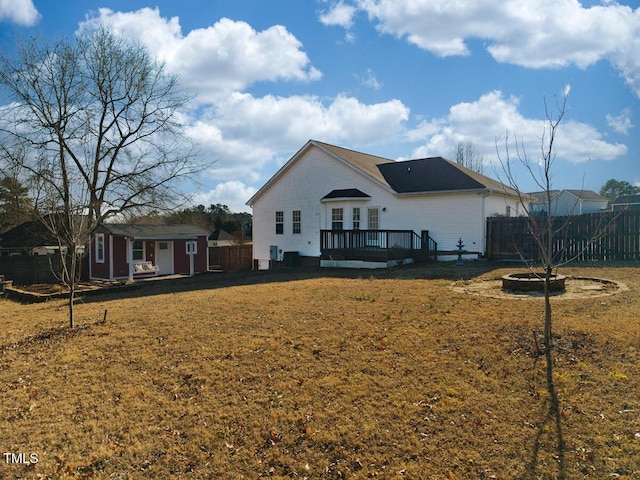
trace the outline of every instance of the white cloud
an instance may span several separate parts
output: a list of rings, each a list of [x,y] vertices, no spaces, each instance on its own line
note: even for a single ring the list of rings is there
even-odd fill
[[[547,120],[543,118],[526,118],[519,111],[519,99],[515,97],[506,97],[499,91],[493,91],[482,96],[474,102],[460,103],[451,107],[447,117],[426,122],[419,127],[424,131],[433,131],[427,142],[413,152],[413,157],[421,157],[437,155],[452,156],[457,142],[470,139],[488,163],[497,162],[496,147],[504,154],[505,135],[509,135],[511,143],[511,155],[515,154],[513,143],[516,137],[531,161],[535,162],[540,151],[543,134],[549,135]],[[558,158],[577,164],[593,160],[611,160],[627,154],[627,147],[623,144],[606,142],[600,132],[593,126],[567,118],[561,122],[556,134],[555,143],[555,152]],[[416,137],[410,131],[411,139]]]
[[[377,27],[381,32],[400,37],[438,56],[469,55],[468,39],[480,39],[486,42],[486,48],[497,61],[533,68],[554,68],[572,65],[584,68],[606,58],[621,72],[636,95],[640,96],[640,58],[637,54],[640,47],[640,8],[635,9],[614,2],[585,8],[577,0],[485,0],[481,2],[473,0],[447,1],[389,0],[353,0],[356,6],[377,21]]]
[[[5,20],[24,26],[33,26],[38,22],[41,16],[37,9],[35,7],[32,0],[0,0],[0,21]]]
[[[183,34],[178,17],[169,19],[161,17],[158,9],[144,8],[134,12],[115,12],[104,8],[80,25],[80,31],[105,21],[117,32],[145,44],[153,55],[162,55],[169,70],[180,74],[183,84],[199,92],[191,112],[185,113],[188,135],[197,142],[208,168],[202,174],[202,183],[215,182],[217,195],[224,184],[228,191],[230,179],[245,185],[256,185],[267,180],[274,168],[281,165],[310,138],[341,144],[362,145],[396,141],[409,117],[409,110],[401,101],[393,99],[382,103],[366,104],[345,94],[332,98],[320,98],[312,95],[283,97],[270,95],[259,97],[243,92],[247,87],[258,81],[313,81],[321,75],[311,64],[299,41],[282,26],[274,26],[259,32],[246,23],[223,19],[208,28],[198,29]],[[364,80],[374,89],[380,85],[371,71]]]
[[[367,69],[366,74],[361,76],[357,76],[357,77],[361,84],[370,88],[376,91],[382,89],[382,84],[378,81],[376,75],[371,69]]]
[[[232,212],[251,212],[251,208],[244,204],[258,191],[255,187],[248,186],[239,181],[228,181],[226,182],[217,184],[212,190],[194,195],[193,201],[196,205],[201,204],[207,207],[212,204],[222,204],[227,205]]]
[[[332,25],[337,25],[349,30],[353,24],[353,19],[356,9],[354,6],[346,4],[340,1],[335,3],[327,10],[320,13],[319,17],[319,21],[325,25],[331,26]]]
[[[279,155],[293,153],[310,138],[328,142],[366,145],[396,140],[409,116],[409,109],[398,100],[375,104],[364,104],[352,97],[339,96],[327,104],[313,96],[276,97],[271,95],[257,98],[249,94],[235,92],[228,99],[221,101],[214,107],[207,109],[189,129],[189,135],[198,140],[207,159],[211,159],[211,165],[207,173],[209,177],[221,180],[227,178],[241,178],[244,182],[253,183],[267,180],[263,173],[268,164],[285,162]]]
[[[215,123],[234,136],[242,135],[252,139],[253,144],[282,143],[299,145],[310,138],[324,139],[330,141],[357,143],[374,143],[378,141],[391,140],[402,130],[402,123],[408,119],[409,110],[401,101],[393,100],[376,104],[363,104],[356,98],[340,95],[327,104],[323,103],[318,97],[310,96],[275,97],[270,95],[257,99],[249,94],[235,93],[225,102],[219,106],[219,115]]]
[[[620,114],[616,116],[608,114],[606,116],[606,121],[608,126],[617,132],[626,135],[633,126],[631,119],[631,111],[629,108],[625,108]]]
[[[258,32],[245,22],[222,18],[213,25],[206,28],[192,30],[186,36],[182,34],[178,17],[167,19],[161,17],[158,9],[144,8],[134,12],[114,12],[108,9],[100,9],[98,15],[89,18],[79,26],[81,30],[101,22],[109,23],[116,32],[144,43],[152,54],[165,60],[169,71],[179,74],[186,85],[199,92],[199,101],[212,103],[234,91],[244,89],[255,82],[264,81],[314,81],[321,77],[321,72],[312,66],[300,43],[284,26],[276,25]]]

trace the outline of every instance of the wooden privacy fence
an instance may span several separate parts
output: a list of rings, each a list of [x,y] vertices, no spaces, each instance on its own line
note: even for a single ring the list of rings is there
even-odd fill
[[[242,270],[251,270],[252,266],[252,244],[238,245],[216,247],[209,247],[209,270],[215,270],[233,271]]]
[[[6,280],[12,280],[15,285],[27,285],[47,283],[60,283],[54,272],[61,272],[62,261],[59,255],[54,255],[30,256],[25,255],[19,256],[0,257],[0,274],[4,275]],[[88,265],[86,256],[81,259],[81,280],[88,280]]]
[[[553,217],[553,248],[557,255],[554,259],[555,263],[570,261],[619,260],[640,260],[640,210],[627,210],[620,212],[604,212],[565,217]],[[539,260],[538,250],[530,224],[526,217],[493,217],[487,219],[487,257],[494,260],[503,259],[514,259]],[[532,217],[532,221],[541,225],[547,217]]]

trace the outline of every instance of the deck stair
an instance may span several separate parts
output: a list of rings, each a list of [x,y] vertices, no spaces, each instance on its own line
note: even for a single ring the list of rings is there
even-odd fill
[[[11,287],[12,285],[12,281],[10,280],[5,280],[5,279],[4,275],[0,274],[0,295],[4,294],[5,288],[6,287]]]

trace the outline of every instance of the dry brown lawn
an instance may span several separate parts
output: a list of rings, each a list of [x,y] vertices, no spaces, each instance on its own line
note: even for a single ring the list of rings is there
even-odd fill
[[[118,293],[87,299],[76,307],[79,329],[68,331],[64,302],[23,305],[0,297],[0,388],[2,400],[0,478],[149,478],[375,478],[447,479],[580,478],[640,478],[640,307],[638,267],[565,268],[561,273],[608,278],[626,283],[630,290],[615,296],[553,302],[556,335],[555,380],[559,391],[566,448],[558,455],[546,391],[544,358],[537,358],[533,331],[541,332],[544,305],[540,299],[518,300],[480,297],[450,290],[453,280],[496,277],[511,270],[481,263],[459,268],[451,264],[413,267],[385,272],[318,272],[204,276],[180,282],[156,282],[128,294]],[[37,463],[16,464],[37,457]]]

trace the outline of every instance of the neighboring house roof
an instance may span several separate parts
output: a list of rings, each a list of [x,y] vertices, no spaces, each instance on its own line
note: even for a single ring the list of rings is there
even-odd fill
[[[556,198],[564,192],[568,193],[581,200],[586,201],[608,202],[607,198],[593,191],[589,190],[562,189],[564,190],[549,190],[552,200]],[[540,192],[535,192],[529,193],[532,202],[537,203],[545,203],[547,198],[547,192],[544,191]]]
[[[589,201],[608,202],[607,198],[593,191],[589,190],[578,190],[566,189],[564,191],[569,193],[584,201]]]
[[[232,235],[224,230],[220,229],[216,229],[209,235],[208,240],[217,241],[232,241],[237,239]]]
[[[98,225],[97,229],[102,228],[112,234],[135,239],[162,240],[168,240],[190,238],[201,236],[208,236],[209,232],[204,228],[192,225],[147,225],[125,224],[105,224]]]
[[[359,190],[359,189],[352,188],[350,189],[339,189],[333,190],[323,197],[322,200],[336,199],[349,198],[371,198],[369,195]]]
[[[622,196],[618,197],[612,202],[610,203],[617,205],[621,205],[640,204],[640,195],[625,195],[627,196]]]
[[[363,153],[313,140],[309,140],[261,189],[248,200],[247,205],[251,205],[307,151],[312,147],[318,148],[347,166],[368,177],[392,193],[399,194],[414,194],[436,192],[445,192],[467,190],[483,190],[500,192],[513,196],[518,196],[515,190],[499,182],[441,157],[433,157],[414,160],[400,161],[395,161],[380,157]],[[331,198],[326,196],[322,199]]]
[[[25,222],[7,231],[0,236],[0,248],[5,249],[13,249],[24,248],[28,249],[41,246],[58,246],[58,240],[56,237],[46,225],[46,223],[51,222],[57,218],[53,215],[46,215],[41,219]],[[73,219],[76,220],[76,226],[83,225],[82,219],[84,220],[82,216],[78,216]]]
[[[9,230],[0,236],[0,247],[4,249],[11,248],[30,248],[47,245],[57,245],[57,241],[55,237],[39,219],[33,221],[25,222]]]

